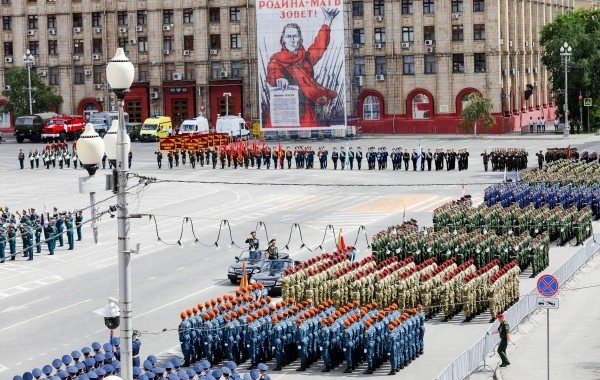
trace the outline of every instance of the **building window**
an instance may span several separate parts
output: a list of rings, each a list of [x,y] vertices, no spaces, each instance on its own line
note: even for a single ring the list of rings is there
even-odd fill
[[[59,85],[59,68],[57,67],[50,67],[48,72],[49,80],[49,84],[52,85]]]
[[[83,15],[80,13],[73,13],[72,15],[72,19],[73,27],[83,27]]]
[[[223,70],[223,66],[221,62],[217,61],[212,61],[211,64],[211,79],[219,79],[220,72]]]
[[[4,55],[7,56],[13,56],[13,43],[11,42],[4,42],[3,47]]]
[[[185,35],[183,40],[184,50],[194,50],[194,35]]]
[[[104,83],[104,75],[106,71],[106,69],[104,66],[96,65],[94,66],[93,67],[93,83],[96,84],[100,84]]]
[[[54,15],[48,15],[47,18],[47,28],[50,29],[56,29],[56,16]]]
[[[171,63],[173,62],[169,63],[165,63],[164,66],[164,80],[173,80],[173,75],[175,72],[175,63]]]
[[[473,12],[484,12],[485,9],[484,0],[473,0]]]
[[[353,44],[363,44],[365,43],[364,30],[363,28],[356,28],[358,29],[353,29]]]
[[[453,13],[456,12],[463,12],[463,0],[451,0],[451,9]]]
[[[436,72],[436,58],[434,54],[428,54],[424,56],[424,65],[425,63],[424,72],[426,74],[435,74]]]
[[[35,56],[39,55],[39,41],[29,41],[29,45],[28,43],[29,49],[31,54]]]
[[[218,100],[219,104],[219,114],[220,116],[224,116],[231,113],[235,108],[234,107],[235,102],[234,101],[235,98],[231,96],[227,97],[223,97]]]
[[[48,53],[51,57],[52,56],[58,55],[58,41],[56,40],[48,40]]]
[[[474,27],[474,40],[485,40],[485,25],[483,24],[475,24]]]
[[[374,37],[375,43],[384,43],[386,42],[385,37],[385,28],[375,28],[374,31]]]
[[[84,84],[85,82],[85,78],[84,67],[82,66],[75,66],[73,67],[74,73],[74,84]]]
[[[435,27],[433,26],[425,26],[423,29],[424,36],[424,40],[428,40],[435,41]]]
[[[418,94],[412,98],[412,119],[429,119],[431,115],[430,114],[430,99],[424,94]]]
[[[241,49],[242,45],[242,41],[241,34],[230,34],[230,48],[233,49]]]
[[[173,10],[171,9],[166,9],[168,10],[163,10],[163,25],[169,25],[173,23]]]
[[[452,55],[453,69],[453,73],[464,73],[464,54],[454,54]]]
[[[380,56],[376,57],[375,58],[375,74],[378,75],[386,75],[387,73],[387,61],[386,57]]]
[[[102,54],[103,50],[103,43],[102,39],[98,38],[95,38],[92,40],[93,46],[92,52],[95,54]]]
[[[231,64],[232,74],[232,78],[234,78],[238,79],[243,77],[243,62],[241,61],[232,61]]]
[[[219,34],[211,34],[210,37],[210,49],[214,49],[218,50],[221,49],[221,35]]]
[[[184,65],[184,79],[187,80],[195,81],[196,77],[195,72],[196,74],[195,68],[195,64],[192,62],[186,62]]]
[[[435,13],[435,0],[423,0],[423,12],[424,14],[428,14]]]
[[[11,16],[3,16],[3,30],[7,31],[12,29],[12,20]]]
[[[220,10],[221,9],[212,7],[210,8],[209,9],[209,21],[212,23],[219,23],[220,21]]]
[[[1,3],[3,5],[7,5],[11,4],[11,0],[2,0]]]
[[[485,53],[474,53],[474,72],[477,73],[481,73],[486,72],[486,57]]]
[[[76,54],[83,54],[84,52],[83,40],[81,39],[76,39],[78,40],[73,40],[73,53]]]
[[[163,50],[168,51],[174,50],[173,49],[173,36],[164,36],[163,39]]]
[[[415,60],[413,55],[404,55],[403,58],[403,74],[406,75],[414,75],[415,73]]]
[[[357,76],[361,76],[365,75],[365,61],[364,57],[354,57],[354,75]]]
[[[413,0],[402,0],[402,11],[401,9],[402,14],[413,14]]]
[[[384,1],[382,0],[375,0],[373,3],[373,10],[374,16],[384,16],[385,12],[385,8]]]
[[[414,32],[413,27],[402,27],[402,42],[406,42],[405,43],[414,41]]]
[[[355,17],[362,17],[364,14],[364,2],[361,0],[357,1],[353,1],[352,4],[352,15]]]
[[[142,112],[142,102],[138,100],[128,100],[126,104],[126,110],[129,116],[129,121],[132,122],[137,122],[139,123],[143,121]]]
[[[92,27],[101,27],[101,12],[92,12]]]
[[[137,11],[137,25],[140,26],[146,26],[147,24],[147,12],[144,10],[141,10]]]
[[[191,8],[185,8],[187,9],[183,9],[183,22],[184,24],[188,24],[193,22],[193,9]]]
[[[128,18],[127,11],[118,11],[117,14],[117,22],[118,26],[127,26],[128,24]]]
[[[381,113],[380,108],[380,104],[379,100],[376,96],[370,95],[364,99],[363,104],[363,119],[369,120],[373,120],[380,119]]]
[[[463,25],[453,25],[452,28],[452,41],[463,41],[464,37],[463,29]]]
[[[127,37],[119,37],[117,41],[119,47],[123,48],[125,52],[128,52],[129,50],[129,42]]]
[[[230,7],[229,10],[229,20],[232,22],[237,22],[241,21],[241,8],[239,7]]]
[[[139,64],[138,67],[138,81],[142,82],[146,82],[149,81],[149,65],[147,64]],[[131,114],[130,116],[130,121],[131,119]]]
[[[138,37],[138,52],[141,53],[147,53],[148,49],[147,51],[147,37]]]
[[[38,29],[38,17],[36,16],[28,16],[28,29]]]

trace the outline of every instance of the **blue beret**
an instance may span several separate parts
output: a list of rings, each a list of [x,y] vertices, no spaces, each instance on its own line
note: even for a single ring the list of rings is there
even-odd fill
[[[106,371],[102,368],[99,368],[95,370],[95,371],[98,376],[102,376],[106,375]]]
[[[189,377],[187,373],[183,370],[179,370],[177,373],[178,377],[182,380],[189,380]]]
[[[63,355],[65,356],[62,356],[62,361],[65,365],[69,365],[72,361],[72,360],[71,356],[67,355]]]
[[[221,371],[217,369],[217,370],[212,371],[212,376],[218,379],[223,376]]]
[[[200,363],[195,363],[192,368],[197,374],[202,372],[204,369],[203,365]]]
[[[141,380],[148,380],[148,378],[145,374],[141,374],[143,375],[140,375],[138,379]]]
[[[48,365],[44,365],[42,369],[42,372],[46,375],[50,375],[53,371],[53,370],[52,366]]]
[[[105,356],[101,353],[99,353],[95,355],[95,359],[96,363],[101,362],[103,362],[105,360]]]
[[[135,376],[139,376],[142,372],[140,368],[136,366],[134,366],[133,369],[133,375]]]
[[[69,376],[67,372],[65,370],[62,370],[58,371],[57,375],[58,375],[60,379],[64,379],[68,377]]]
[[[108,364],[103,367],[106,371],[108,373],[113,373],[113,372],[115,369],[112,365]]]
[[[85,354],[89,354],[91,350],[90,348],[86,346],[87,347],[83,347],[81,350],[82,353]]]
[[[13,380],[23,380],[23,378],[21,376],[17,375],[13,377]]]
[[[57,369],[61,368],[63,364],[61,360],[59,359],[54,359],[52,363],[52,366]]]
[[[260,374],[259,370],[256,369],[252,369],[250,372],[251,379],[256,380],[258,380],[260,378]]]
[[[264,371],[268,370],[268,366],[267,365],[263,363],[259,363],[258,365],[258,369],[262,371]]]
[[[117,346],[121,345],[120,344],[120,337],[113,337],[111,341],[112,345]]]
[[[150,355],[147,357],[147,361],[148,359],[153,365],[155,364],[157,360],[155,356],[154,355]]]
[[[178,367],[182,367],[180,366],[184,363],[183,362],[182,360],[178,358],[175,358],[171,360],[171,362],[173,365],[173,366],[177,368]]]
[[[172,370],[173,368],[173,364],[171,362],[167,362],[165,366],[166,369],[168,370]]]
[[[33,380],[33,376],[31,372],[25,372],[23,375],[23,380]]]
[[[98,378],[98,375],[94,372],[96,371],[91,371],[87,373],[89,380],[94,380]]]
[[[112,347],[110,343],[105,343],[102,348],[106,352],[108,352],[112,351]]]
[[[120,368],[120,361],[115,359],[115,361],[114,359],[112,363],[111,363],[114,368],[116,369]]]
[[[187,369],[186,372],[189,376],[193,378],[196,374],[196,372],[195,371],[191,369]]]
[[[221,373],[222,371],[223,375],[227,376],[231,374],[231,370],[227,367],[225,366],[221,368]]]
[[[243,376],[243,380],[252,380],[252,378],[249,373],[245,373]]]
[[[143,366],[145,370],[151,370],[153,367],[152,363],[148,360],[146,360],[143,362]]]
[[[43,373],[39,368],[34,368],[32,371],[32,375],[35,377],[41,377]]]
[[[207,370],[211,368],[211,363],[209,361],[205,359],[206,360],[202,360],[201,363],[203,366],[205,370]]]
[[[76,374],[78,371],[77,367],[73,366],[68,366],[67,369],[68,373],[71,374]]]
[[[84,364],[88,367],[90,367],[94,366],[95,362],[95,359],[89,357],[84,360]]]
[[[75,359],[79,359],[81,357],[81,353],[78,351],[73,351],[71,354],[72,358]]]
[[[114,356],[113,352],[109,351],[105,353],[105,360],[107,360],[111,361],[114,357]]]
[[[97,342],[93,342],[92,345],[92,349],[97,350],[99,350],[103,347]]]
[[[51,379],[52,380],[60,380],[60,377],[57,375],[53,375]]]
[[[82,374],[79,376],[79,380],[89,380],[89,379],[88,375],[84,374]]]
[[[146,371],[145,374],[148,378],[150,380],[155,378],[155,376],[154,372],[150,371]]]
[[[171,380],[179,380],[179,377],[174,373],[170,373],[168,379]]]
[[[238,367],[237,366],[235,362],[233,361],[228,361],[226,364],[226,365],[229,369],[233,371],[234,370]]]

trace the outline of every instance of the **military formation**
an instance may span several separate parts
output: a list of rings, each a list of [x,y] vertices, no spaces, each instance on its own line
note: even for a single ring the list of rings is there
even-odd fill
[[[37,149],[30,149],[26,156],[21,148],[18,153],[18,158],[20,169],[24,169],[27,165],[25,161],[29,161],[29,169],[37,169],[41,167],[46,169],[55,168],[63,169],[66,168],[72,168],[77,169],[80,164],[75,147],[74,145],[70,151],[67,142],[47,144],[41,152]]]
[[[483,160],[484,170],[487,171],[491,162],[491,171],[513,171],[526,169],[528,164],[528,154],[526,150],[521,148],[497,148],[488,153],[485,149],[481,155]]]
[[[530,170],[524,171],[521,175],[521,180],[525,182],[531,182],[535,183],[548,182],[565,185],[569,184],[580,185],[586,184],[596,189],[596,185],[600,184],[600,163],[595,161],[591,162],[569,160],[565,159],[561,159],[547,164],[544,170]]]
[[[20,253],[30,261],[34,259],[34,249],[37,254],[41,254],[44,242],[50,255],[54,255],[58,242],[59,247],[67,246],[69,250],[74,250],[75,240],[82,241],[82,232],[83,216],[81,212],[59,212],[55,207],[51,216],[49,212],[38,214],[33,207],[27,210],[11,212],[8,207],[0,207],[0,264],[7,260],[14,261]],[[19,248],[19,239],[21,243]]]
[[[247,362],[251,370],[266,368],[261,362],[275,360],[275,372],[299,359],[300,365],[296,370],[304,371],[320,359],[325,363],[324,372],[328,372],[339,365],[343,365],[345,373],[351,373],[361,362],[367,362],[367,373],[371,373],[388,360],[391,365],[390,375],[401,369],[423,353],[424,323],[424,314],[418,307],[403,311],[396,303],[384,307],[375,302],[362,305],[357,299],[337,306],[329,298],[318,302],[308,299],[297,300],[292,297],[283,297],[281,301],[273,302],[259,282],[237,290],[235,295],[226,295],[197,305],[181,313],[181,323],[179,329],[179,337],[185,364],[201,363],[205,360],[216,362],[224,360],[236,363]],[[343,252],[343,261],[348,262],[349,252]],[[333,260],[334,254],[325,254],[327,260]]]

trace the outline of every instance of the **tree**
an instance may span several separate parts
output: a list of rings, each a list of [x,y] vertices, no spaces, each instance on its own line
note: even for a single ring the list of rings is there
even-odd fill
[[[600,66],[600,10],[585,10],[581,9],[568,12],[564,14],[558,14],[553,22],[544,26],[541,31],[540,42],[543,51],[542,62],[547,68],[551,74],[550,79],[553,91],[557,94],[556,101],[562,110],[564,102],[564,59],[560,54],[560,48],[566,41],[572,48],[572,54],[569,59],[568,72],[568,86],[569,116],[579,120],[580,114],[579,95],[600,99],[600,70],[596,69]],[[590,110],[592,115],[596,114],[595,110]]]
[[[492,115],[493,104],[491,99],[485,98],[476,93],[470,93],[467,97],[469,104],[463,108],[461,117],[464,118],[459,122],[459,126],[467,133],[474,132],[475,136],[477,133],[477,128],[481,126],[485,132],[496,123],[495,119]]]
[[[29,114],[28,76],[27,67],[23,68],[10,68],[5,71],[5,83],[10,86],[1,93],[8,101],[8,109],[16,117]],[[63,102],[63,98],[55,92],[55,90],[46,84],[38,74],[32,71],[31,74],[31,80],[33,107],[33,113],[46,112],[52,110],[59,110]]]

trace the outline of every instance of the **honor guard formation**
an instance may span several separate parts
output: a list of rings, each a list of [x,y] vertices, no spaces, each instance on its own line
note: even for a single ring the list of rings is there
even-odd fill
[[[70,151],[66,141],[47,143],[41,152],[37,149],[34,150],[30,149],[27,158],[21,148],[18,154],[20,169],[25,169],[25,161],[26,157],[29,162],[30,169],[39,168],[41,160],[42,166],[47,169],[59,167],[61,169],[66,168],[70,168],[72,163],[73,168],[76,169],[80,163],[77,154],[76,147],[76,143],[74,142]]]
[[[511,148],[507,149],[501,148],[497,148],[490,152],[489,154],[486,149],[481,155],[483,159],[484,170],[488,172],[488,167],[490,160],[492,165],[492,171],[510,171],[523,170],[527,168],[528,160],[527,158],[528,154],[526,150],[519,148]]]
[[[33,260],[35,250],[38,255],[42,252],[42,243],[46,243],[49,255],[54,255],[57,242],[61,248],[66,244],[69,250],[73,250],[75,245],[75,233],[78,241],[82,241],[82,230],[83,216],[81,212],[59,212],[55,207],[52,213],[38,214],[33,208],[12,213],[8,207],[0,207],[0,263],[4,263],[6,259],[14,261],[20,253],[29,260]],[[22,243],[21,250],[17,248],[19,237]],[[44,237],[42,241],[42,232]],[[66,242],[64,238],[66,234]]]

